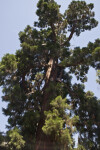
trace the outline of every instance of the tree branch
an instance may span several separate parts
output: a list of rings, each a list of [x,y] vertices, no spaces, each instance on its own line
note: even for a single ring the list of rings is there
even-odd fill
[[[60,46],[64,46],[66,44],[72,39],[75,29],[75,25],[74,25],[70,34],[68,38],[65,42],[60,45]]]
[[[56,42],[56,38],[55,27],[53,23],[50,24],[54,37],[54,42]]]
[[[47,83],[50,77],[53,65],[53,63],[54,63],[52,58],[51,58],[48,63],[48,67],[49,66],[46,73],[46,81]]]

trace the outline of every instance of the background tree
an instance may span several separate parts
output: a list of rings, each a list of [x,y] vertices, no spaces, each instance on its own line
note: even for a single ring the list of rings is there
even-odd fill
[[[25,143],[25,141],[24,141],[22,136],[21,136],[19,132],[21,132],[17,129],[19,128],[15,128],[12,130],[8,131],[8,139],[9,137],[8,145],[8,149],[11,150],[20,150],[24,147]]]
[[[7,150],[7,140],[6,135],[2,132],[0,132],[0,149],[3,150]]]
[[[4,137],[2,132],[0,132],[0,144],[4,141]]]
[[[3,95],[2,100],[8,102],[8,105],[6,109],[2,109],[5,115],[9,116],[8,122],[9,124],[8,128],[10,129],[16,126],[21,129],[23,137],[27,143],[35,144],[34,150],[41,150],[58,149],[57,145],[59,144],[59,149],[67,149],[69,150],[74,149],[74,140],[73,136],[75,132],[75,128],[79,135],[79,145],[78,149],[85,149],[90,150],[94,149],[98,150],[100,147],[99,138],[99,124],[100,120],[99,113],[100,104],[96,97],[90,92],[85,93],[83,84],[72,84],[72,74],[76,76],[78,81],[79,80],[83,83],[87,80],[86,76],[90,67],[90,66],[98,70],[100,63],[100,59],[99,55],[100,51],[100,40],[98,39],[93,43],[90,42],[87,46],[83,48],[77,47],[73,49],[70,49],[70,45],[73,35],[79,36],[83,32],[91,29],[97,26],[98,22],[94,19],[93,4],[87,4],[83,1],[72,1],[65,13],[63,14],[60,13],[60,6],[53,0],[39,0],[37,5],[37,9],[38,21],[34,23],[34,27],[27,26],[24,31],[19,33],[19,37],[21,44],[21,49],[16,51],[16,55],[7,54],[3,57],[0,63],[0,84],[3,88],[4,97]]]

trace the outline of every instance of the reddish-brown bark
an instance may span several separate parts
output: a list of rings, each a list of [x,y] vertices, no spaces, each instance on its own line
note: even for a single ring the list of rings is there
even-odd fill
[[[36,139],[36,143],[35,150],[53,150],[53,143],[48,135],[45,135],[42,130],[43,124],[44,126],[45,120],[44,111],[48,110],[49,106],[49,98],[51,93],[49,92],[51,91],[47,92],[48,87],[49,89],[50,78],[55,78],[55,75],[53,75],[57,72],[55,71],[56,72],[52,71],[55,69],[54,59],[50,59],[48,63],[48,68],[46,74],[45,80],[45,84],[43,94],[42,104],[41,111],[40,120],[37,128]]]

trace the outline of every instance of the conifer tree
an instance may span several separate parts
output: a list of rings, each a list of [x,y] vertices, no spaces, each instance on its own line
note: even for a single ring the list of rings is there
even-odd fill
[[[84,1],[72,1],[68,7],[62,15],[60,12],[60,5],[53,0],[39,0],[37,4],[37,9],[36,13],[38,17],[38,21],[34,23],[34,27],[27,26],[24,31],[19,33],[19,37],[21,45],[21,49],[16,51],[15,55],[11,54],[6,54],[2,59],[0,63],[0,85],[3,89],[3,94],[2,100],[8,102],[8,105],[6,109],[3,109],[4,114],[8,116],[9,129],[13,128],[17,126],[22,132],[25,142],[34,146],[26,149],[43,150],[73,150],[75,145],[74,133],[78,133],[78,146],[77,150],[100,150],[100,125],[99,127],[100,121],[100,101],[89,91],[85,93],[85,88],[84,84],[87,80],[87,74],[90,67],[92,67],[97,70],[100,69],[100,39],[96,39],[94,43],[89,42],[88,46],[83,48],[77,47],[73,49],[70,48],[72,36],[80,36],[81,33],[85,31],[96,27],[98,23],[94,18],[95,14],[93,11],[94,6],[92,3],[88,4]],[[73,75],[83,83],[81,84],[72,84],[72,79]]]

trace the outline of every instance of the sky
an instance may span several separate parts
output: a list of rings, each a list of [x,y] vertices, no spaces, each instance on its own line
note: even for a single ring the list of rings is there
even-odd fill
[[[37,19],[37,16],[35,15],[36,9],[36,5],[38,1],[39,0],[0,0],[0,59],[7,53],[13,53],[13,55],[16,51],[16,50],[20,49],[20,43],[18,35],[19,32],[24,30],[24,28],[28,25],[34,26],[33,25],[34,21],[38,20]],[[90,31],[87,31],[81,34],[81,36],[79,37],[74,36],[71,42],[72,43],[72,47],[79,46],[86,46],[89,41],[93,42],[96,40],[94,39],[100,38],[100,22],[98,26]],[[90,90],[94,92],[96,97],[100,98],[100,84],[99,86],[96,82],[96,74],[95,70],[91,69],[90,70],[88,76],[88,81],[86,84],[86,91]],[[1,97],[0,99],[0,131],[6,131],[5,125],[7,124],[7,117],[4,116],[2,112],[2,107],[6,108],[6,103],[4,102],[2,102]],[[91,0],[86,0],[87,3],[94,3],[95,18],[99,21],[100,19],[100,15],[99,11],[100,7],[100,0],[95,0],[89,1]],[[63,7],[61,7],[61,12],[64,12],[65,9],[67,9],[68,5],[72,0],[57,0],[58,4],[59,4]],[[0,97],[2,96],[2,90],[0,87]]]

